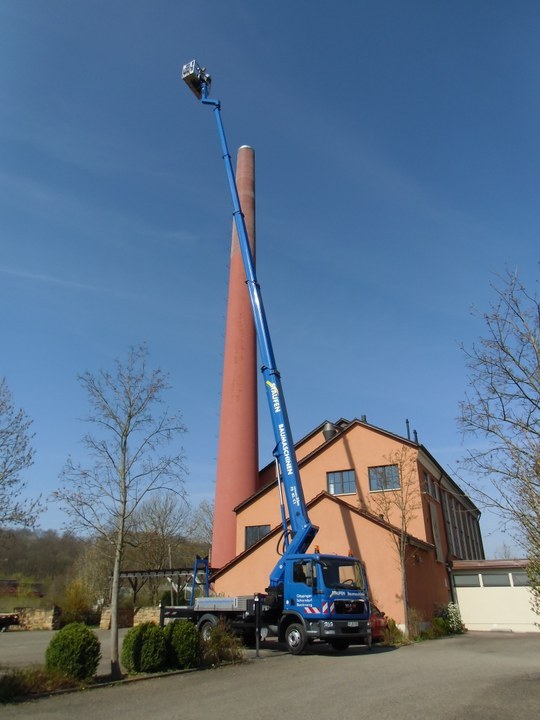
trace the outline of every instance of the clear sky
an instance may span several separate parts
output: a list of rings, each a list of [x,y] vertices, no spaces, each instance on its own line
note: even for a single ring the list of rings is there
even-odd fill
[[[460,342],[471,343],[484,329],[470,308],[487,309],[498,274],[515,269],[530,290],[537,289],[540,167],[539,4],[536,0],[371,0],[177,1],[169,0],[0,0],[0,283],[1,343],[0,366],[16,401],[34,421],[36,462],[26,474],[31,494],[52,492],[68,453],[84,460],[80,444],[87,405],[76,375],[109,367],[132,346],[147,341],[152,363],[170,374],[169,406],[181,410],[188,432],[183,439],[189,473],[185,484],[193,503],[213,497],[215,474],[231,226],[231,204],[212,111],[199,104],[180,79],[181,65],[195,57],[213,76],[212,96],[220,98],[231,154],[244,143],[256,151],[258,272],[294,435],[298,439],[324,420],[365,416],[371,423],[405,436],[407,417],[420,440],[451,474],[466,448],[455,424],[467,380]],[[273,439],[261,391],[260,465],[270,462]],[[482,522],[488,556],[510,540],[492,532],[493,524],[487,516]],[[60,528],[64,517],[50,504],[41,526]]]

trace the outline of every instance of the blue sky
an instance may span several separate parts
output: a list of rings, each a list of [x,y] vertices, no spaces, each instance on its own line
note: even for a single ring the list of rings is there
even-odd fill
[[[83,371],[110,367],[131,346],[147,341],[152,362],[170,374],[169,407],[181,410],[188,432],[183,439],[189,473],[185,483],[193,503],[213,496],[218,429],[231,219],[231,205],[212,112],[198,103],[180,79],[181,65],[195,57],[213,76],[212,95],[220,98],[231,154],[244,143],[256,149],[258,273],[295,438],[300,438],[324,420],[365,415],[371,423],[404,435],[406,418],[430,451],[450,473],[466,448],[455,424],[467,378],[460,343],[470,344],[484,329],[470,308],[486,309],[493,295],[490,285],[507,269],[516,270],[531,290],[537,289],[540,167],[539,8],[538,2],[394,0],[254,3],[247,0],[204,0],[199,3],[126,0],[3,0],[0,6],[0,215],[1,219],[0,296],[2,343],[0,374],[5,375],[16,402],[34,419],[36,462],[26,475],[31,493],[53,491],[68,454],[80,455],[87,401],[75,378]],[[261,393],[260,464],[270,461],[273,439]],[[488,555],[510,540],[494,531],[488,516],[482,524]],[[50,504],[42,526],[60,527],[64,519],[59,509]]]

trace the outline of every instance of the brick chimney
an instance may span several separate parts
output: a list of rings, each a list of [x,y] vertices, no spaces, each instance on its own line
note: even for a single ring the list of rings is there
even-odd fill
[[[212,568],[221,568],[237,555],[236,542],[236,516],[233,509],[257,490],[258,484],[257,356],[256,335],[243,264],[236,229],[233,221],[225,342],[215,500],[211,563]],[[238,149],[236,175],[238,193],[252,252],[255,257],[255,195],[254,150],[246,145]]]

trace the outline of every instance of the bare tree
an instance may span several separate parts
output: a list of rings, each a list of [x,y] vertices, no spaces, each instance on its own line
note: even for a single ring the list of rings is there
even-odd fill
[[[192,565],[194,553],[191,547],[185,558],[185,538],[189,530],[191,510],[184,496],[168,492],[154,494],[141,505],[136,515],[132,537],[133,545],[131,556],[135,564],[133,569],[143,569],[162,570],[183,565],[187,559]],[[157,604],[161,579],[148,578],[152,604]]]
[[[40,511],[40,505],[39,500],[32,501],[21,498],[26,488],[26,484],[21,478],[21,472],[33,464],[34,451],[31,445],[32,434],[30,434],[31,421],[22,409],[16,410],[6,381],[3,377],[0,381],[0,527],[11,525],[28,527],[33,526]]]
[[[212,541],[212,537],[214,516],[214,507],[212,503],[207,500],[203,499],[192,514],[189,533],[192,540],[197,543],[210,546]]]
[[[70,517],[73,526],[106,540],[112,552],[111,613],[111,674],[117,678],[121,673],[119,659],[118,634],[118,610],[121,567],[128,535],[131,530],[137,509],[150,493],[162,490],[181,492],[184,472],[182,449],[175,448],[174,454],[160,454],[163,447],[167,446],[186,430],[178,417],[161,408],[164,391],[169,387],[165,376],[160,369],[150,370],[147,366],[147,350],[144,345],[131,349],[125,364],[117,360],[114,373],[101,370],[97,375],[87,372],[78,377],[87,394],[91,411],[86,421],[92,425],[94,432],[86,435],[83,441],[88,453],[88,466],[82,465],[69,458],[62,474],[62,486],[54,495],[61,502]]]
[[[72,576],[83,584],[86,589],[90,603],[99,607],[103,606],[108,598],[110,590],[110,578],[112,563],[110,543],[99,537],[87,540],[83,551],[73,564],[72,569]]]
[[[389,533],[390,540],[395,548],[401,575],[401,592],[406,630],[409,611],[407,593],[407,587],[406,566],[410,556],[409,549],[409,531],[411,523],[417,516],[418,511],[421,507],[421,492],[419,483],[417,459],[416,452],[404,445],[398,450],[385,458],[389,468],[395,468],[391,483],[385,476],[381,477],[380,488],[379,492],[372,492],[370,496],[371,510],[389,524],[396,528],[394,532]]]
[[[469,375],[469,391],[461,404],[460,425],[464,432],[480,440],[477,448],[470,450],[464,464],[477,480],[467,482],[474,489],[480,502],[496,514],[529,556],[529,571],[536,599],[536,611],[540,613],[540,305],[538,299],[529,294],[516,275],[508,273],[503,279],[501,287],[493,287],[497,299],[483,315],[486,330],[485,335],[470,349],[464,349]]]

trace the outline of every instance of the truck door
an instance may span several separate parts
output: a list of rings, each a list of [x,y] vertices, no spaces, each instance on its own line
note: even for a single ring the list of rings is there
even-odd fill
[[[315,567],[311,560],[305,560],[299,559],[293,561],[292,566],[290,589],[288,600],[290,607],[300,610],[313,607],[313,596],[316,589]]]

